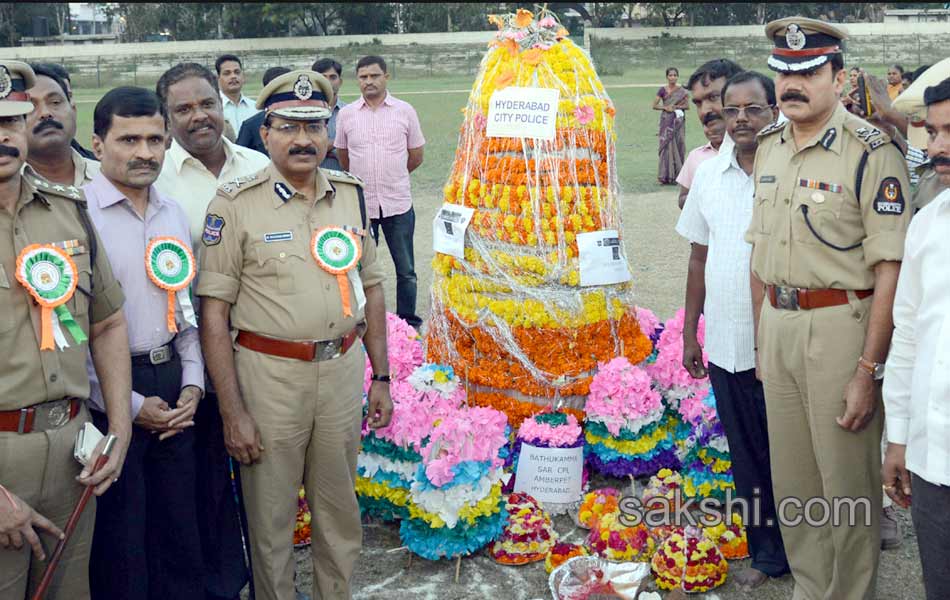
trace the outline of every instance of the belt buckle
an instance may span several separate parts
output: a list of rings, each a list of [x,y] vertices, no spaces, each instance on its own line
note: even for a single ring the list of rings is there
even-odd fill
[[[169,346],[167,345],[153,349],[149,351],[149,360],[152,365],[158,365],[166,363],[171,360],[171,354]]]
[[[798,288],[795,288],[776,286],[776,300],[777,308],[795,311],[799,310]]]
[[[318,351],[314,353],[314,362],[320,361],[331,360],[337,358],[341,355],[342,345],[341,341],[337,339],[323,342],[316,342],[319,347]]]
[[[59,429],[69,421],[70,403],[69,399],[60,400],[46,403],[33,407],[34,411],[33,431],[45,431],[53,429]]]

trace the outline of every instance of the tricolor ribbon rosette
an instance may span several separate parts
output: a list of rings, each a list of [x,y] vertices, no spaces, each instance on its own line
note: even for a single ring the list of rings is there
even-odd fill
[[[341,296],[344,316],[353,316],[351,307],[347,273],[356,267],[361,257],[361,247],[354,234],[340,227],[324,227],[314,232],[311,242],[311,252],[318,265],[324,270],[336,276]]]
[[[54,350],[56,346],[62,349],[69,346],[62,329],[63,325],[69,331],[75,341],[80,344],[88,339],[65,305],[72,297],[78,285],[78,270],[73,260],[61,249],[49,244],[33,244],[23,249],[17,257],[15,277],[29,292],[41,308],[41,350]]]
[[[167,325],[169,332],[178,333],[175,319],[176,307],[175,303],[176,297],[182,309],[183,317],[186,322],[197,327],[197,322],[188,289],[196,274],[196,260],[189,245],[174,237],[156,237],[146,246],[145,259],[146,273],[154,284],[167,292]]]

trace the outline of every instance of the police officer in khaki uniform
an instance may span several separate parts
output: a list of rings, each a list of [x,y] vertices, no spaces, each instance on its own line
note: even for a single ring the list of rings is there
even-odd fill
[[[901,153],[882,132],[847,112],[838,100],[846,79],[841,52],[845,31],[821,21],[792,17],[768,23],[765,34],[776,44],[768,63],[775,72],[778,105],[790,121],[762,130],[755,163],[755,205],[747,239],[752,245],[752,291],[757,320],[757,361],[765,392],[774,490],[784,542],[795,582],[795,600],[873,599],[880,545],[881,482],[879,470],[882,412],[880,380],[892,330],[891,308],[903,250],[904,235],[910,219],[907,168]],[[848,520],[849,507],[831,506],[833,499],[858,499],[854,522],[816,524],[835,513]],[[791,526],[796,519],[810,516],[810,520]],[[807,514],[801,509],[814,497]],[[820,500],[830,503],[822,511]]]
[[[197,294],[203,297],[201,338],[207,366],[217,390],[228,452],[242,463],[242,483],[248,520],[256,596],[260,600],[290,600],[294,599],[292,537],[296,511],[296,492],[302,478],[313,517],[313,599],[350,598],[349,582],[361,545],[361,524],[354,488],[361,423],[361,397],[365,358],[359,342],[365,331],[364,343],[376,376],[369,393],[368,421],[373,428],[388,424],[392,409],[388,387],[383,275],[372,239],[367,234],[360,180],[346,173],[317,168],[329,147],[326,126],[333,94],[329,81],[312,71],[292,71],[273,80],[261,93],[256,107],[268,113],[260,131],[273,163],[254,175],[222,185],[208,209],[202,240],[203,249]]]
[[[32,508],[63,529],[86,484],[96,486],[95,493],[101,495],[119,475],[130,436],[130,360],[125,322],[121,307],[124,297],[86,212],[82,193],[74,187],[51,183],[36,176],[20,174],[27,152],[26,114],[34,109],[25,91],[34,83],[34,72],[24,63],[0,60],[0,346],[5,350],[0,357],[0,482]],[[73,458],[74,440],[83,423],[90,420],[85,401],[90,391],[85,362],[90,350],[101,382],[109,419],[109,431],[118,438],[107,465],[93,476]],[[89,598],[88,562],[95,508],[92,502],[86,509],[63,555],[47,597],[68,600]],[[28,544],[17,548],[0,548],[0,598],[14,600],[31,597],[47,564],[33,555]],[[45,307],[60,303],[72,317],[71,322],[60,309],[55,323]],[[46,546],[52,551],[57,539],[45,535]]]

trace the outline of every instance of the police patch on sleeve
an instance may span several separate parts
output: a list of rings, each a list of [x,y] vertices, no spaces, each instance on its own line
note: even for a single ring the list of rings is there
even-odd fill
[[[226,223],[222,217],[212,213],[207,215],[204,229],[202,235],[202,241],[205,246],[212,246],[221,243],[222,230]]]
[[[874,202],[874,209],[878,214],[887,215],[900,215],[904,212],[905,202],[899,180],[893,177],[889,177],[884,179],[881,183]]]

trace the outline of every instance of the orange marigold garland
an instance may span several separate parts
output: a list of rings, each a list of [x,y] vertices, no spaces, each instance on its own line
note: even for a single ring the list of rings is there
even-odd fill
[[[466,231],[464,258],[437,253],[433,261],[432,311],[426,334],[427,360],[451,366],[469,385],[470,401],[505,411],[513,428],[538,411],[532,405],[581,409],[597,364],[622,355],[635,365],[652,353],[652,342],[640,331],[633,306],[633,287],[630,282],[581,286],[578,235],[612,229],[622,238],[619,189],[615,155],[615,109],[585,52],[567,38],[555,15],[543,9],[536,18],[518,14],[492,16],[500,30],[483,60],[464,113],[455,159],[443,193],[444,202],[476,209]],[[517,96],[521,88],[558,90],[553,139],[525,137],[487,137],[492,95],[502,89]],[[617,260],[627,261],[621,243]]]

